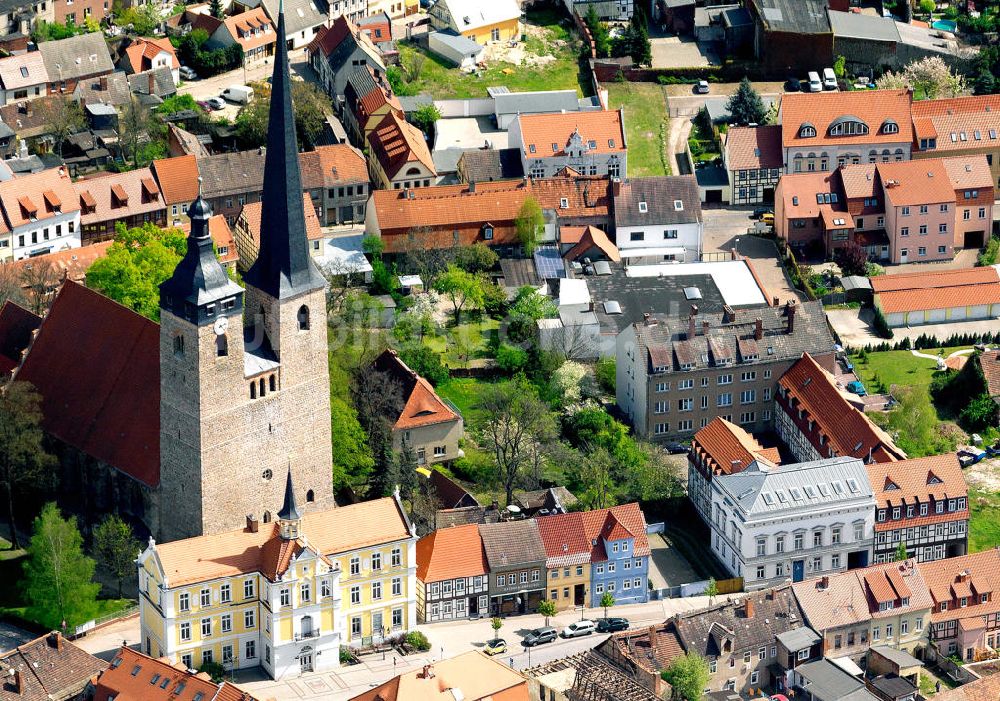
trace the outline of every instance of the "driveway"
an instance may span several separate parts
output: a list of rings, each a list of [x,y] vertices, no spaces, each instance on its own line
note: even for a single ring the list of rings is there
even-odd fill
[[[666,90],[669,113],[671,117],[682,115],[695,115],[705,104],[706,97],[727,97],[735,93],[740,83],[711,83],[709,95],[694,94],[694,84],[678,84],[665,86]],[[776,97],[784,93],[782,82],[755,82],[752,87],[763,97]]]
[[[921,263],[911,263],[885,266],[885,272],[890,275],[912,273],[919,273],[970,268],[975,267],[980,249],[960,249],[952,260],[943,262]]]
[[[714,65],[719,65],[719,56],[710,43],[697,41],[690,37],[680,37],[676,35],[654,36],[650,38],[653,68],[679,68],[702,67]]]
[[[677,550],[667,537],[660,534],[651,534],[648,538],[651,551],[651,566],[649,572],[649,578],[655,590],[699,581],[700,579],[686,559]]]
[[[908,337],[912,342],[922,335],[931,336],[942,342],[954,334],[977,334],[994,333],[996,329],[996,320],[984,320],[921,325],[893,328],[893,339],[883,339],[874,333],[872,327],[874,312],[870,309],[830,309],[825,312],[830,324],[839,336],[841,344],[846,347],[859,348],[869,345],[873,346],[887,341],[892,344]]]
[[[747,230],[752,224],[750,209],[732,208],[703,209],[704,226],[703,243],[703,252],[708,253],[736,250],[738,254],[749,261],[766,292],[769,300],[776,296],[781,300],[805,298],[792,285],[779,259],[777,250],[773,241],[758,236],[748,235]]]

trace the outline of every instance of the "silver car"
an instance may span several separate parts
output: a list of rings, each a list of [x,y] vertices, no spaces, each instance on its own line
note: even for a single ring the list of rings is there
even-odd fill
[[[596,622],[584,619],[570,624],[563,629],[560,634],[564,638],[568,638],[579,637],[592,634],[596,629]]]

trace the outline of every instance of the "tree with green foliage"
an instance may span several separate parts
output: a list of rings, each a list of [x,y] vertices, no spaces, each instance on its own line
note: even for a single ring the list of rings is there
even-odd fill
[[[86,119],[82,108],[79,103],[68,98],[50,99],[42,101],[39,110],[39,117],[45,125],[46,133],[50,135],[54,142],[55,152],[61,156],[64,143],[72,135],[82,131],[86,128]]]
[[[867,273],[868,254],[865,248],[861,246],[853,240],[849,240],[843,245],[837,247],[834,252],[834,261],[840,269],[843,276],[863,276]]]
[[[434,289],[448,298],[452,304],[456,326],[460,324],[462,311],[467,308],[482,308],[484,293],[484,281],[480,276],[472,274],[453,265],[449,266],[434,282]]]
[[[833,69],[835,76],[839,79],[844,79],[846,72],[846,58],[843,56],[837,56],[835,60],[834,59]]]
[[[193,111],[199,113],[205,112],[197,103],[192,95],[187,93],[178,93],[164,99],[162,103],[155,108],[156,114],[169,115],[184,111]]]
[[[922,13],[929,16],[935,11],[937,6],[935,0],[920,0],[919,4],[919,8]]]
[[[544,227],[545,222],[541,207],[536,198],[528,196],[524,201],[515,220],[516,234],[528,257],[532,255],[537,245],[538,238]]]
[[[381,259],[385,249],[385,242],[378,236],[369,234],[364,236],[361,243],[363,252],[372,260]]]
[[[959,422],[967,431],[983,431],[997,424],[998,410],[997,404],[988,392],[973,397],[959,414]]]
[[[332,104],[328,95],[315,84],[309,81],[292,81],[291,90],[296,133],[301,150],[310,150],[314,148],[323,130],[328,114],[332,113]],[[257,89],[249,103],[240,109],[235,122],[236,133],[242,145],[248,149],[266,145],[270,103],[270,95],[268,89]]]
[[[594,370],[596,379],[598,384],[606,393],[614,395],[616,390],[616,364],[614,358],[602,358],[597,361]]]
[[[518,346],[505,343],[501,343],[496,352],[495,356],[497,367],[508,375],[513,375],[524,370],[529,361],[529,356],[527,351]]]
[[[335,491],[348,486],[360,491],[367,484],[375,463],[372,451],[369,445],[368,436],[361,424],[351,394],[351,364],[354,360],[350,346],[343,344],[330,351],[329,360],[333,484]]]
[[[453,252],[453,262],[457,266],[472,273],[486,272],[495,268],[499,261],[499,255],[485,243],[479,242],[471,245],[457,247]]]
[[[549,618],[555,616],[557,612],[556,606],[554,602],[548,599],[544,599],[538,603],[538,613],[544,617],[545,622],[545,626],[549,626]]]
[[[494,639],[497,639],[499,636],[499,632],[503,625],[503,619],[499,617],[491,617],[490,622],[491,628],[493,632]]]
[[[118,14],[116,21],[117,26],[132,26],[134,33],[140,36],[153,36],[161,20],[158,9],[151,4],[139,4],[125,9]]]
[[[93,554],[102,567],[117,580],[118,598],[122,598],[122,584],[124,579],[133,575],[135,568],[134,561],[143,548],[137,539],[131,526],[116,514],[109,514],[93,531]]]
[[[744,125],[753,123],[758,124],[763,124],[767,116],[767,110],[761,97],[753,87],[749,79],[744,77],[741,81],[736,92],[730,97],[726,104],[726,109],[731,116],[733,123]]]
[[[894,395],[899,405],[890,411],[886,419],[887,426],[898,446],[912,458],[948,452],[954,448],[953,441],[939,431],[940,424],[927,392],[919,387],[895,386]]]
[[[616,602],[614,595],[610,592],[606,591],[602,596],[600,600],[599,604],[604,610],[604,618],[606,619],[608,616],[608,609],[614,606]]]
[[[88,620],[96,610],[96,599],[101,585],[92,581],[96,562],[83,554],[82,539],[74,518],[64,519],[54,503],[48,503],[34,522],[34,530],[27,550],[28,556],[24,566],[24,590],[29,601],[28,616],[48,629],[67,631]]]
[[[449,379],[448,368],[442,363],[441,356],[423,343],[416,343],[404,347],[399,354],[404,363],[412,370],[435,386],[440,385]]]
[[[539,397],[537,389],[521,376],[512,380],[483,386],[475,405],[480,417],[479,421],[483,447],[492,452],[497,481],[505,492],[505,505],[512,503],[514,489],[520,482],[527,470],[539,439],[552,431],[555,421],[551,411]]]
[[[704,594],[709,597],[709,603],[710,605],[714,604],[714,600],[718,595],[718,585],[716,580],[714,577],[710,577],[707,584]]]
[[[894,559],[896,562],[900,562],[904,561],[908,559],[908,555],[905,540],[902,540],[898,545],[895,552]]]
[[[710,678],[709,663],[695,651],[690,651],[684,655],[674,658],[669,668],[661,672],[661,677],[672,686],[672,698],[676,701],[700,701],[704,690]]]
[[[520,343],[534,339],[538,320],[546,318],[554,318],[558,316],[558,309],[552,299],[530,286],[525,286],[520,288],[509,308],[507,334],[513,342]]]
[[[167,156],[166,127],[163,121],[154,115],[148,107],[140,102],[136,94],[130,94],[128,101],[121,107],[118,122],[118,137],[125,157],[131,161],[131,169],[137,169],[147,165],[158,158]]]
[[[413,112],[409,119],[409,121],[425,133],[430,134],[436,122],[442,117],[439,109],[433,102],[423,105]]]
[[[585,451],[578,479],[586,487],[579,499],[582,506],[587,510],[592,510],[608,508],[617,504],[617,500],[614,495],[615,485],[613,479],[614,461],[608,450],[603,447]]]
[[[584,21],[590,33],[595,45],[595,52],[598,58],[604,58],[611,56],[611,38],[606,24],[601,21],[597,13],[595,3],[589,3],[587,12]]]
[[[217,19],[223,19],[224,15],[223,8],[221,0],[210,0],[210,14]]]
[[[627,38],[629,46],[628,54],[637,66],[649,66],[652,62],[652,50],[646,20],[642,12],[635,11],[627,31]]]
[[[16,525],[14,501],[25,489],[45,485],[51,482],[52,470],[57,460],[45,450],[44,433],[41,424],[43,418],[41,397],[29,382],[17,381],[9,384],[0,395],[0,486],[5,491],[7,519],[12,549],[18,549],[20,545]]]
[[[123,223],[116,224],[116,236],[105,257],[98,260],[87,270],[86,279],[87,286],[93,288],[138,313],[155,321],[159,321],[159,285],[171,276],[186,249],[186,238],[183,232],[174,228],[161,229],[150,222],[126,231]]]
[[[201,673],[205,673],[210,677],[212,682],[218,684],[224,681],[226,673],[224,666],[218,662],[211,661],[209,662],[203,662],[197,670]]]

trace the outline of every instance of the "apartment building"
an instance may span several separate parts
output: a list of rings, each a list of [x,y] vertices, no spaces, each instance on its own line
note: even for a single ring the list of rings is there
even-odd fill
[[[147,167],[129,172],[108,174],[79,181],[73,184],[79,199],[82,243],[86,244],[114,239],[116,225],[120,222],[129,229],[147,223],[162,227],[166,225],[167,209],[151,169]]]
[[[417,616],[419,621],[423,623],[479,617],[489,611],[488,581],[489,571],[478,525],[474,523],[439,529],[421,538],[416,544]]]
[[[855,458],[842,457],[784,466],[779,470],[767,471],[757,461],[737,474],[717,476],[711,483],[711,548],[733,577],[743,577],[745,589],[752,590],[773,586],[790,578],[795,582],[869,565],[871,558],[875,501],[863,463]]]
[[[792,588],[810,626],[822,636],[825,653],[834,657],[858,657],[866,653],[870,646],[887,646],[912,652],[923,645],[926,626],[930,626],[932,601],[928,583],[913,559],[892,562],[794,584]]]
[[[489,615],[498,616],[536,611],[540,601],[545,598],[545,575],[546,553],[535,519],[518,521],[481,524],[478,527],[489,568]]]
[[[2,215],[0,222],[0,258],[7,258],[6,250],[10,251],[9,257],[15,261],[71,248],[78,248],[81,244],[80,221],[81,207],[74,187],[63,166],[21,176],[0,183],[0,208]]]
[[[932,661],[935,656],[957,656],[966,661],[975,661],[980,653],[990,654],[1000,646],[1000,563],[1000,550],[993,548],[979,553],[918,564],[918,568],[929,587],[933,601],[928,637]]]
[[[765,430],[773,425],[774,398],[779,378],[806,352],[832,371],[834,342],[823,317],[819,302],[790,303],[785,305],[757,307],[702,314],[694,304],[686,319],[651,315],[643,321],[629,325],[618,334],[616,344],[617,404],[640,436],[656,440],[687,438],[719,416],[752,432]]]
[[[904,544],[908,554],[920,563],[966,555],[969,514],[966,483],[956,454],[949,454],[866,465],[871,485],[875,491],[876,503],[874,563],[890,562],[895,559],[900,544]]]
[[[783,153],[781,143],[782,126],[777,125],[750,127],[730,127],[723,136],[723,163],[726,169],[731,190],[731,205],[773,204],[777,185],[783,169]]]
[[[599,175],[611,178],[624,178],[627,174],[627,146],[623,110],[613,111],[595,111],[566,113],[518,115],[509,126],[509,143],[520,150],[523,172],[531,178],[553,177],[568,168],[581,175]]]
[[[703,221],[697,181],[692,175],[637,178],[614,182],[612,186],[617,247],[621,258],[632,264],[659,263],[666,261],[699,262],[702,248]]]
[[[916,159],[957,156],[983,156],[989,167],[991,184],[995,187],[1000,187],[1000,95],[979,95],[944,99],[914,101],[911,110],[914,127],[914,146],[912,157]]]

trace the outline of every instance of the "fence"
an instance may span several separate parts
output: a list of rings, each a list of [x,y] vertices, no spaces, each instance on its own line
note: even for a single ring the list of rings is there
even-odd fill
[[[118,612],[112,613],[76,626],[74,635],[79,636],[113,621],[127,618],[138,614],[140,610],[139,605],[137,604],[133,606]]]
[[[657,600],[672,598],[681,598],[706,595],[710,579],[696,582],[688,583],[671,587],[650,590],[650,599]],[[728,579],[716,581],[717,595],[737,593],[743,591],[743,578]]]

